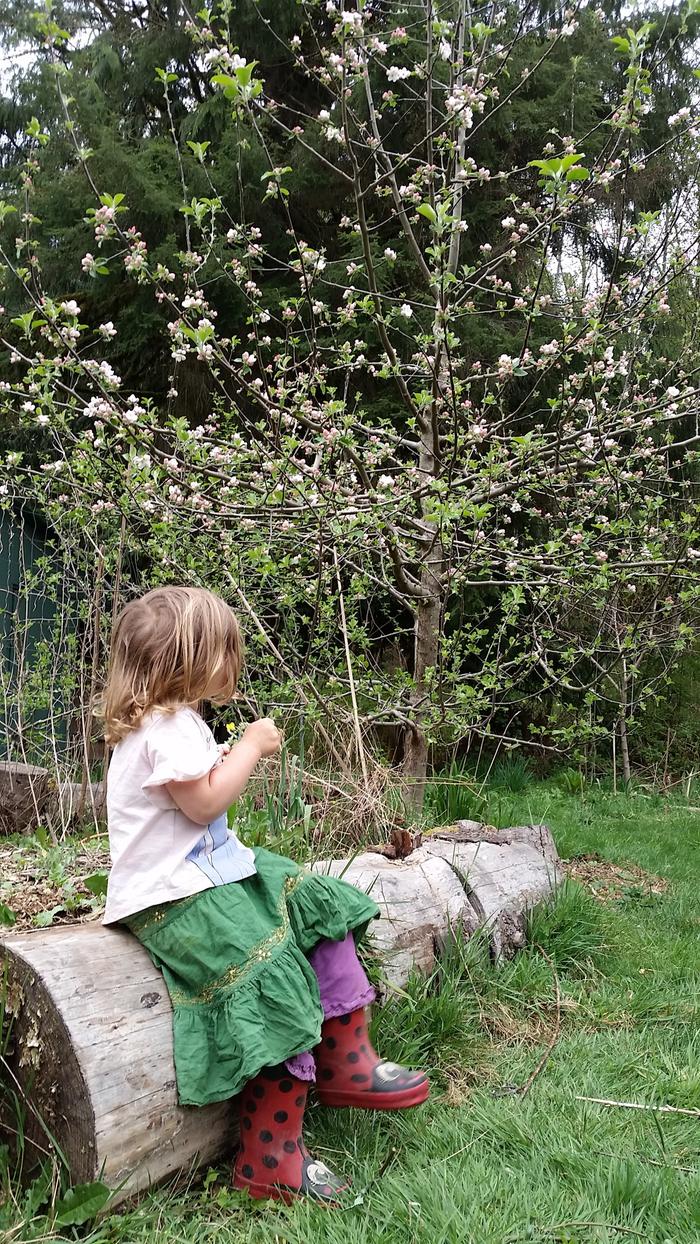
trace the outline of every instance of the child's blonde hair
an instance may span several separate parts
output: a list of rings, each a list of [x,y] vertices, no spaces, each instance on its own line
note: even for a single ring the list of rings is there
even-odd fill
[[[220,598],[205,589],[168,586],[153,590],[127,604],[117,621],[113,637],[106,685],[98,712],[103,717],[107,742],[114,745],[139,726],[144,716],[154,709],[172,711],[184,705],[193,706],[206,698],[222,704],[232,700],[243,664],[243,648],[239,625],[231,608]]]

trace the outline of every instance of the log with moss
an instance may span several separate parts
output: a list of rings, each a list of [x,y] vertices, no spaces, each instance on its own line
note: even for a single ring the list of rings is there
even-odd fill
[[[5,1061],[0,1073],[6,1080],[0,1102],[10,1138],[20,1109],[26,1150],[38,1156],[55,1146],[64,1158],[74,1184],[101,1179],[116,1191],[112,1203],[163,1179],[215,1160],[231,1148],[236,1134],[232,1102],[204,1108],[178,1107],[172,1051],[171,1006],[162,978],[137,940],[126,931],[90,923],[0,936],[0,954],[4,962]],[[374,896],[382,912],[371,933],[388,988],[404,985],[412,970],[430,971],[451,931],[461,929],[467,937],[482,928],[495,958],[514,953],[525,941],[528,909],[551,894],[558,878],[558,859],[551,835],[544,825],[499,831],[464,821],[452,829],[435,831],[403,861],[368,852],[350,861],[320,861],[312,867],[340,875]]]

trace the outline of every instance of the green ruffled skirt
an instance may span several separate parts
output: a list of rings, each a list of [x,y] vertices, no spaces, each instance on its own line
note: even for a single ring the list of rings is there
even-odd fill
[[[277,1065],[318,1045],[323,1018],[316,975],[305,956],[323,939],[341,941],[351,930],[359,937],[380,910],[371,898],[338,878],[307,872],[286,858],[257,847],[255,851],[257,873],[247,879],[215,887],[159,907],[150,908],[124,921],[162,972],[173,1006],[174,1057],[179,1101],[184,1105],[203,1105],[231,1098],[264,1067]]]

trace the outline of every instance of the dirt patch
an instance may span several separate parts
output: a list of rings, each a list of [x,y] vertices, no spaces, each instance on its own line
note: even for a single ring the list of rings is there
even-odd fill
[[[42,845],[32,838],[20,843],[0,843],[0,933],[26,930],[61,924],[80,922],[98,917],[102,910],[104,899],[85,884],[86,880],[109,869],[109,856],[106,842],[50,844]]]
[[[664,895],[669,887],[669,881],[649,873],[632,863],[616,864],[595,854],[582,854],[561,862],[566,875],[580,883],[597,899],[602,903]]]

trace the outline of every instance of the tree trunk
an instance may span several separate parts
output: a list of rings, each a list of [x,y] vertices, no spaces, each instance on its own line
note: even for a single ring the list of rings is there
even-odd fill
[[[74,1184],[100,1179],[116,1191],[111,1205],[158,1181],[218,1160],[235,1142],[235,1110],[231,1101],[203,1108],[178,1106],[172,1048],[172,1012],[166,987],[144,948],[127,931],[91,923],[0,936],[0,969],[5,962],[5,1030],[2,1041],[9,1092],[0,1094],[0,1125],[17,1131],[17,1117],[9,1113],[18,1096],[25,1116],[21,1127],[28,1160],[41,1160],[54,1141],[64,1155]],[[551,895],[557,874],[557,854],[546,826],[528,826],[499,832],[465,821],[455,831],[436,831],[418,851],[399,863],[369,852],[353,860],[318,862],[314,870],[339,875],[374,896],[382,912],[370,933],[387,981],[401,988],[414,968],[432,972],[444,941],[459,927],[468,935],[483,927],[494,956],[512,954],[525,940],[527,910],[535,902]]]
[[[407,795],[409,803],[418,810],[423,806],[428,759],[428,744],[423,726],[430,689],[427,680],[428,671],[435,669],[438,659],[441,617],[441,600],[434,598],[427,602],[421,602],[418,606],[414,630],[414,686],[411,697],[412,715],[411,726],[406,729],[403,767],[407,782]]]
[[[628,735],[626,718],[623,712],[619,720],[620,746],[623,780],[625,787],[628,787],[631,780],[631,769],[629,753]]]
[[[626,664],[623,658],[620,681],[620,716],[619,720],[620,748],[622,764],[623,781],[627,789],[631,780],[631,770],[629,754],[627,723],[628,699],[628,684]]]

